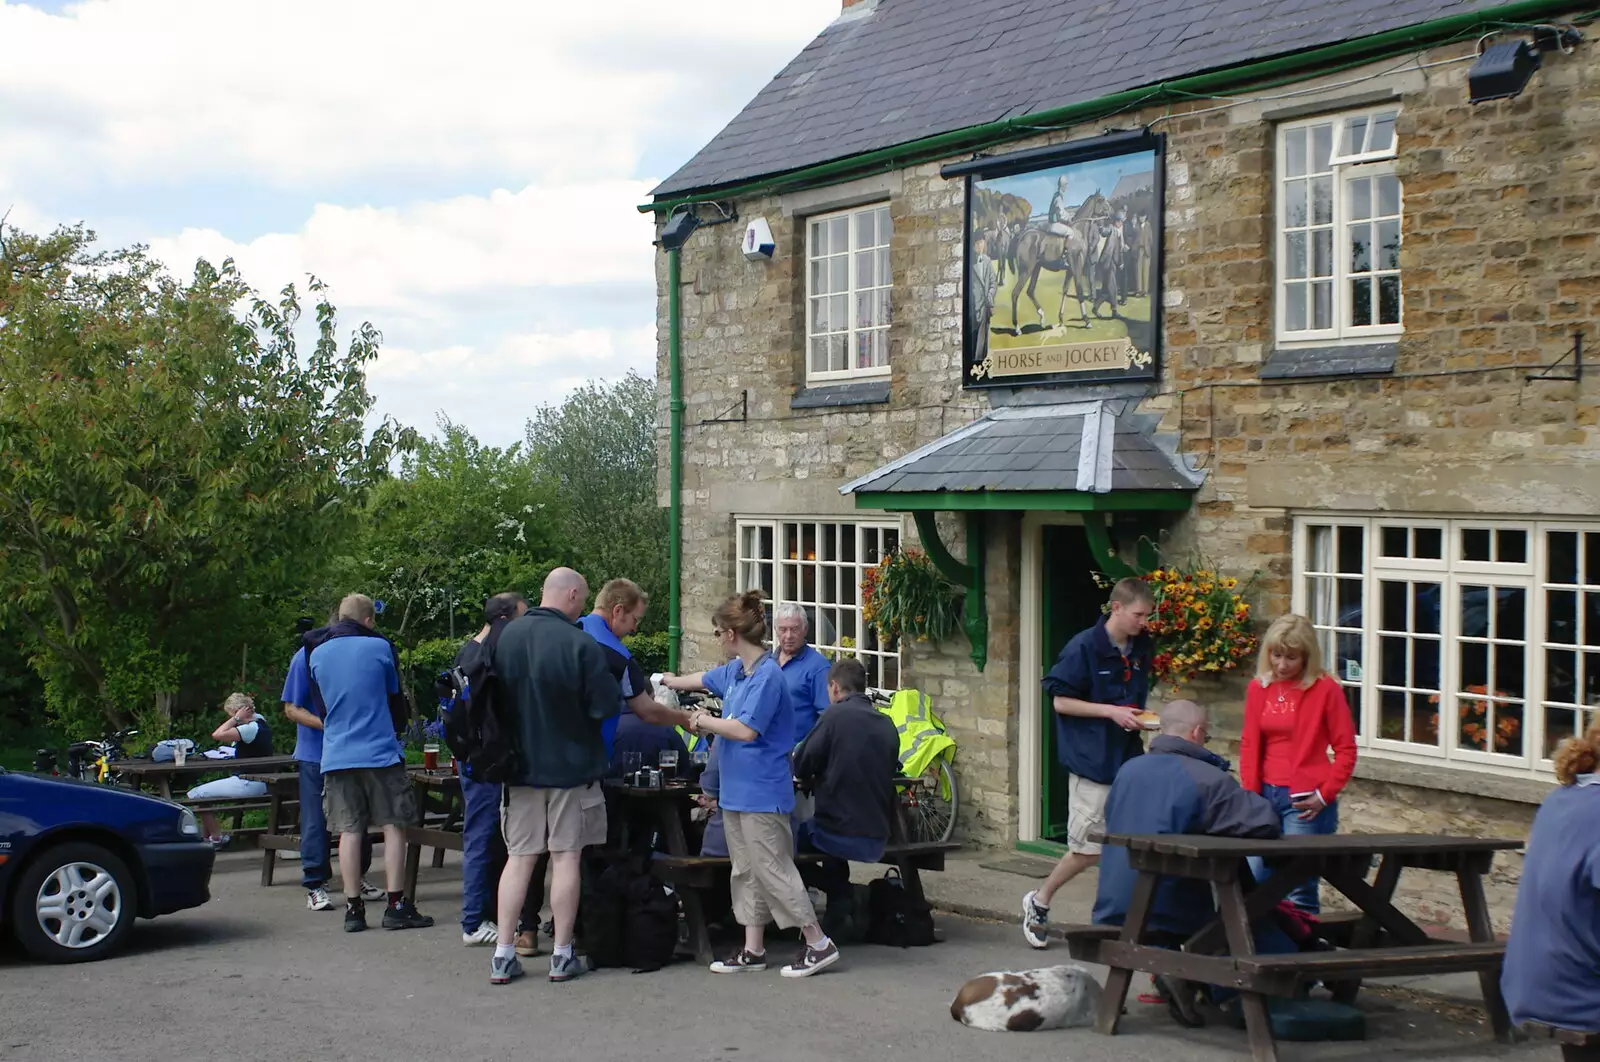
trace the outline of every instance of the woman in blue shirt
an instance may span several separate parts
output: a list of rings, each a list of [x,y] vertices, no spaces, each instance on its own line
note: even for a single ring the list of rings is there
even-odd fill
[[[794,715],[780,667],[763,646],[767,633],[763,594],[756,590],[729,598],[713,615],[714,634],[725,655],[736,663],[724,697],[722,718],[699,712],[691,717],[691,730],[717,735],[720,765],[719,801],[732,871],[731,888],[736,919],[745,929],[745,946],[728,959],[712,963],[711,970],[719,974],[766,970],[764,935],[766,923],[775,919],[780,928],[800,927],[807,945],[798,960],[780,971],[784,977],[806,977],[834,964],[840,956],[835,945],[822,931],[794,861],[790,816],[795,802],[789,754],[794,744]]]
[[[1600,773],[1600,721],[1596,721],[1583,736],[1566,739],[1553,757],[1556,776],[1562,787],[1550,793],[1535,817],[1525,855],[1501,979],[1502,990],[1513,1025],[1532,1021],[1559,1028],[1589,1032],[1600,1031]]]

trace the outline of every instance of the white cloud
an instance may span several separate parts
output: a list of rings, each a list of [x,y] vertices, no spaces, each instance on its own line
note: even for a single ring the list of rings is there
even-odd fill
[[[704,134],[707,113],[725,121],[744,101],[721,92],[730,79],[758,84],[838,12],[838,0],[699,0],[676,8],[645,0],[606,0],[602,3],[388,0],[88,0],[57,16],[0,1],[0,40],[6,41],[6,62],[0,65],[0,159],[59,179],[166,180],[178,175],[228,173],[288,186],[309,180],[383,177],[396,171],[464,176],[488,171],[565,182],[598,175],[630,173],[645,142],[685,119]]]
[[[643,181],[611,180],[579,185],[536,187],[392,208],[358,207],[318,204],[300,232],[266,234],[241,244],[212,229],[185,229],[176,236],[151,239],[151,252],[177,273],[186,275],[198,257],[217,263],[232,256],[246,280],[260,291],[273,292],[312,273],[330,283],[336,302],[369,311],[412,307],[428,317],[428,299],[461,293],[649,279],[654,253],[652,221],[632,208],[649,192]]]

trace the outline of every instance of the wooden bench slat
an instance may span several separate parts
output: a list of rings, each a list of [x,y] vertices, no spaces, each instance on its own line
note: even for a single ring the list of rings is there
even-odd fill
[[[1600,1031],[1585,1031],[1568,1029],[1539,1022],[1525,1022],[1521,1027],[1529,1036],[1544,1039],[1567,1045],[1583,1047],[1593,1047],[1600,1046]]]
[[[1432,945],[1397,948],[1377,948],[1236,957],[1233,964],[1242,972],[1254,974],[1287,975],[1304,981],[1343,976],[1390,976],[1426,972],[1435,973],[1490,970],[1499,966],[1504,956],[1504,944],[1474,944],[1441,943]]]

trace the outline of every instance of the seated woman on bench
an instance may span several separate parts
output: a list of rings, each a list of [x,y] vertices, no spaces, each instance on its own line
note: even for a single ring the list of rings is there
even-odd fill
[[[803,880],[825,893],[829,925],[842,925],[841,919],[848,919],[852,898],[848,861],[878,862],[889,839],[895,798],[893,780],[899,769],[899,738],[893,722],[866,698],[867,671],[859,660],[847,657],[834,662],[826,679],[831,706],[794,753],[794,774],[803,786],[811,790],[815,798],[815,814],[799,826],[800,851],[824,853],[821,865],[807,863],[800,868]]]
[[[1582,736],[1565,739],[1552,758],[1559,787],[1548,796],[1535,816],[1526,850],[1501,977],[1501,987],[1513,1026],[1529,1022],[1576,1032],[1600,1033],[1600,897],[1600,745],[1599,719]],[[1600,1058],[1600,1046],[1563,1048],[1567,1059]]]
[[[272,755],[273,750],[270,729],[267,723],[256,715],[253,699],[245,693],[235,692],[227,698],[223,706],[229,719],[212,732],[213,739],[234,745],[236,759],[260,758]],[[200,784],[187,792],[188,799],[248,798],[265,796],[268,788],[264,782],[231,776]],[[231,838],[220,832],[215,813],[207,810],[199,810],[203,835],[217,847],[225,846]]]

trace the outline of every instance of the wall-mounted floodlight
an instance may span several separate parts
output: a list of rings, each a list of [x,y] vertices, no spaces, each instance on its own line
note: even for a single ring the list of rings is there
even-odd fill
[[[1522,38],[1497,42],[1482,50],[1468,73],[1469,101],[1474,104],[1494,100],[1512,98],[1520,94],[1542,65],[1543,52],[1558,51],[1570,54],[1584,38],[1574,26],[1535,26],[1532,39]]]
[[[663,228],[657,243],[664,249],[669,251],[679,249],[702,223],[691,208],[672,216]]]

